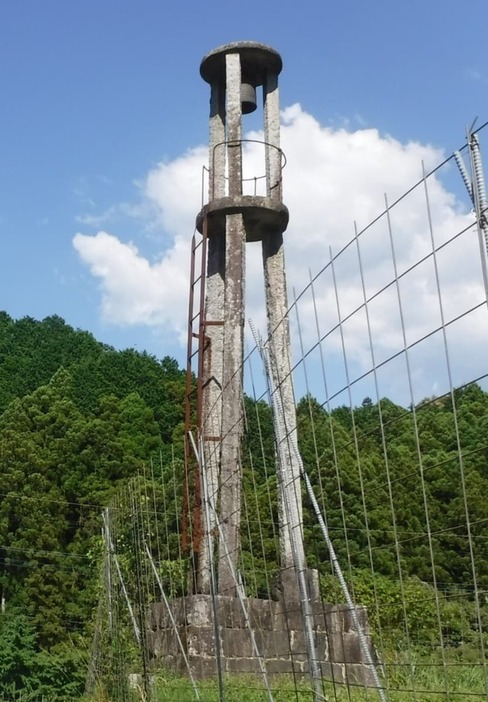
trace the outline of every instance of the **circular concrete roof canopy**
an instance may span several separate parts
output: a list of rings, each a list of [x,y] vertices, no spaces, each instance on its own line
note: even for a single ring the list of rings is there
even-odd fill
[[[242,214],[247,242],[261,241],[269,234],[283,233],[287,227],[289,219],[289,213],[287,208],[283,203],[274,201],[267,197],[240,195],[242,196],[225,197],[214,200],[204,206],[197,217],[196,224],[197,230],[202,234],[205,216],[207,220],[207,236],[221,236],[225,234],[227,216],[233,214]]]
[[[263,84],[267,73],[278,75],[282,69],[282,59],[278,52],[267,45],[251,41],[244,41],[230,43],[219,47],[207,54],[203,59],[200,66],[200,74],[207,83],[225,83],[225,58],[226,54],[239,53],[241,60],[241,68],[244,80],[252,83],[255,87]]]

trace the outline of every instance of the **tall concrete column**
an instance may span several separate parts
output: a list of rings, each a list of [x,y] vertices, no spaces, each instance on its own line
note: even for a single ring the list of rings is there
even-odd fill
[[[243,358],[244,287],[245,249],[246,238],[242,213],[226,215],[225,256],[226,274],[223,367],[223,411],[220,486],[220,513],[222,525],[222,537],[219,543],[219,560],[218,585],[220,594],[236,595],[235,574],[239,568],[240,539],[241,486],[242,478],[240,451],[243,433],[243,401],[242,390]],[[242,194],[241,110],[241,70],[239,53],[226,55],[226,109],[227,123],[229,196],[234,197]]]
[[[282,198],[282,155],[280,147],[280,125],[279,100],[278,77],[276,73],[267,73],[263,89],[264,117],[264,127],[266,147],[266,176],[267,196],[275,202],[281,202]]]
[[[266,304],[268,327],[268,342],[274,391],[279,395],[280,405],[283,411],[282,417],[274,417],[275,424],[281,423],[281,444],[278,448],[281,458],[278,470],[280,537],[280,558],[283,571],[289,571],[294,568],[295,559],[292,551],[292,531],[298,532],[297,546],[301,551],[299,556],[303,562],[305,558],[302,533],[303,523],[300,478],[300,467],[294,448],[297,444],[296,412],[291,372],[289,325],[287,315],[287,296],[284,263],[283,238],[281,234],[275,234],[266,238],[262,243]],[[286,491],[288,510],[285,508]]]
[[[281,422],[284,436],[279,452],[282,460],[278,473],[281,565],[283,571],[292,571],[295,562],[292,550],[292,531],[299,531],[299,537],[296,542],[301,550],[300,562],[305,559],[302,534],[302,504],[300,482],[300,468],[293,446],[297,446],[296,415],[291,368],[289,324],[287,314],[288,307],[283,243],[283,236],[281,232],[270,232],[262,241],[263,262],[268,333],[268,339],[273,385],[280,398],[280,404],[283,409],[283,416],[274,420]],[[281,201],[282,197],[278,79],[276,73],[268,73],[263,87],[264,109],[264,126],[266,146],[266,176],[268,197],[274,201]],[[288,511],[285,508],[285,490],[287,494]]]
[[[220,451],[222,431],[222,404],[224,331],[223,327],[225,286],[225,237],[209,237],[207,243],[207,265],[205,315],[205,339],[202,413],[202,431],[205,479],[210,500],[217,507],[219,496]],[[225,88],[215,81],[211,87],[210,110],[209,159],[209,200],[225,195]],[[208,524],[202,519],[204,531],[201,540],[198,569],[198,591],[207,595],[210,591],[210,550],[213,546],[216,527],[215,513],[211,510],[207,510]]]

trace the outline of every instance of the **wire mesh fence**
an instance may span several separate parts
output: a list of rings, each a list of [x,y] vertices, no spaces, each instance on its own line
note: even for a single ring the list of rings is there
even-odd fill
[[[182,459],[177,449],[171,465],[151,466],[105,511],[103,584],[90,682],[92,689],[111,672],[114,699],[124,699],[132,693],[163,700],[362,700],[444,700],[485,699],[488,694],[487,640],[488,544],[488,405],[486,353],[488,338],[484,196],[473,165],[471,190],[474,212],[440,186],[457,172],[453,157],[426,174],[406,194],[391,203],[385,195],[383,212],[364,228],[351,224],[351,240],[339,251],[333,251],[294,298],[288,316],[292,331],[297,426],[280,425],[280,387],[272,384],[265,357],[271,338],[250,348],[243,370],[245,396],[241,417],[245,427],[239,469],[242,480],[241,504],[234,507],[241,524],[234,597],[217,592],[221,560],[230,558],[220,531],[219,490],[205,485],[204,452],[195,433],[191,440],[202,480],[203,538],[209,538],[209,591],[192,593],[192,558],[182,547],[181,534],[185,501]],[[283,451],[299,456],[301,481],[293,485],[303,504],[303,523],[296,535],[305,545],[304,589],[289,590],[282,563],[282,534],[289,528],[287,506],[280,503],[280,456]]]

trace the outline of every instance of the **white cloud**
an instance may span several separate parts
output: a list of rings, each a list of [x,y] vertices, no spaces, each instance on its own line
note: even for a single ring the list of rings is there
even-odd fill
[[[111,234],[102,231],[93,236],[89,236],[79,233],[73,238],[73,244],[84,263],[89,266],[92,274],[101,280],[102,302],[102,313],[105,321],[117,325],[164,325],[171,329],[181,330],[182,318],[182,307],[186,300],[188,288],[186,276],[188,264],[188,252],[186,243],[181,240],[175,241],[173,247],[159,262],[152,264],[140,254],[137,248],[131,243],[123,243]]]
[[[182,156],[170,162],[161,163],[155,168],[150,171],[145,181],[141,186],[145,197],[159,209],[162,227],[170,237],[185,237],[188,243],[193,232],[196,215],[201,207],[202,170],[208,159],[208,151],[206,147],[198,147],[190,150]]]
[[[134,244],[122,242],[114,235],[101,231],[94,235],[77,233],[73,240],[74,247],[93,275],[100,280],[102,299],[102,315],[105,322],[120,326],[139,325],[165,327],[170,335],[176,331],[184,340],[187,308],[190,239],[193,232],[196,213],[200,206],[200,188],[202,167],[207,151],[201,147],[190,151],[175,161],[160,164],[149,172],[144,182],[139,184],[143,202],[133,206],[123,202],[110,208],[98,218],[94,217],[85,222],[91,225],[105,223],[116,214],[141,219],[152,218],[151,228],[157,225],[167,233],[163,242],[164,254],[154,263],[142,256]]]
[[[324,127],[297,104],[282,112],[282,145],[288,162],[284,171],[284,200],[290,211],[290,222],[286,236],[287,277],[290,289],[303,290],[309,279],[308,269],[317,272],[330,261],[329,246],[335,254],[354,236],[354,220],[361,231],[384,210],[384,192],[392,203],[422,177],[421,162],[428,171],[443,159],[441,150],[414,142],[404,144],[371,128],[353,130]],[[157,165],[140,185],[143,210],[154,213],[164,233],[161,258],[150,264],[132,243],[125,243],[105,231],[93,236],[77,233],[73,244],[84,262],[101,284],[103,319],[117,325],[142,324],[164,326],[170,335],[177,331],[183,340],[187,310],[189,249],[196,214],[202,205],[202,167],[207,161],[207,147],[196,147],[174,160]],[[454,315],[480,296],[479,256],[474,233],[439,253],[439,267],[446,318]],[[391,211],[391,221],[399,274],[431,250],[425,193],[421,185]],[[431,259],[400,281],[407,343],[415,341],[439,323],[439,303]],[[386,218],[382,218],[360,237],[367,295],[371,295],[393,278],[393,267]],[[430,211],[437,245],[470,224],[474,220],[436,176],[429,178]],[[386,358],[403,345],[395,287],[371,304],[371,322],[377,359]],[[362,304],[363,296],[355,246],[350,248],[335,264],[342,318]],[[354,315],[343,329],[350,362],[366,369],[371,360],[364,312]],[[261,274],[260,249],[256,244],[248,247],[247,273],[248,277],[247,316],[262,324],[263,320],[261,285],[257,283]],[[314,284],[322,334],[338,322],[331,267]],[[310,293],[303,296],[299,310],[305,345],[311,345],[316,337],[314,312]],[[263,175],[263,148],[251,143],[246,151],[244,166],[247,178]],[[328,352],[338,354],[342,346],[338,332],[326,342]],[[466,260],[466,247],[472,247],[470,265],[460,264],[460,255]],[[250,139],[262,139],[260,132],[247,134]],[[474,339],[479,331],[471,329],[470,338]],[[257,180],[258,193],[264,181]],[[255,188],[252,179],[246,187]]]

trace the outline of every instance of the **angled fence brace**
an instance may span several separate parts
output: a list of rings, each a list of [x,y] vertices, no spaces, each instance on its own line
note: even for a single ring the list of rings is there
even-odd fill
[[[165,593],[161,578],[158,572],[151,553],[145,538],[144,539],[144,544],[145,550],[158,585],[163,602],[166,608],[177,639],[178,645],[181,651],[195,695],[195,699],[198,701],[201,699],[191,668],[182,640],[179,634],[174,616]]]
[[[220,539],[224,546],[224,554],[228,563],[229,569],[236,584],[236,590],[243,614],[245,623],[249,631],[253,650],[259,662],[260,670],[267,691],[269,702],[274,702],[274,700],[268,679],[266,667],[264,659],[259,650],[251,623],[248,611],[245,604],[246,596],[241,579],[235,571],[232,562],[230,555],[225,543],[224,535],[222,531],[216,508],[214,504],[211,496],[208,492],[208,487],[205,478],[205,474],[204,466],[200,466],[203,479],[203,488],[204,500],[215,520]],[[189,432],[189,436],[194,452],[199,464],[203,462],[203,458],[204,454],[202,449],[198,450],[191,432]]]
[[[297,444],[292,440],[292,448],[296,455],[300,468],[300,472],[303,479],[323,536],[328,548],[332,563],[342,589],[354,623],[357,629],[361,651],[371,671],[377,692],[382,702],[387,702],[387,697],[379,677],[365,634],[358,617],[356,607],[351,596],[332,542],[309,477],[306,471]],[[280,402],[279,393],[275,393],[271,383],[271,375],[269,371],[269,356],[265,345],[257,334],[251,321],[249,322],[259,351],[263,360],[265,371],[272,395],[277,406],[276,410],[280,413]]]
[[[469,176],[460,151],[455,151],[453,155],[472,203],[476,217],[483,279],[485,291],[485,295],[488,303],[488,266],[487,262],[488,254],[488,203],[486,197],[486,190],[479,141],[476,133],[471,132],[472,126],[467,135],[467,139],[469,151],[472,180]]]
[[[290,537],[300,595],[300,602],[305,630],[305,637],[307,652],[309,659],[309,670],[312,683],[315,702],[327,701],[322,686],[322,674],[320,664],[318,660],[315,642],[313,610],[310,601],[310,596],[306,576],[306,563],[302,555],[302,550],[297,547],[295,530],[290,528]],[[283,464],[282,446],[284,441],[288,436],[287,427],[283,425],[284,412],[279,394],[273,386],[270,355],[267,347],[258,336],[251,320],[250,326],[258,349],[262,358],[269,390],[270,400],[273,409],[275,438],[277,450],[278,468]],[[283,489],[283,500],[288,522],[291,510],[289,502],[289,495],[287,490]]]
[[[128,594],[117,557],[111,537],[109,529],[108,516],[108,507],[102,513],[106,537],[108,541],[110,552],[114,559],[118,578],[121,585],[122,589],[129,613],[135,636],[138,645],[141,645],[141,635]]]

